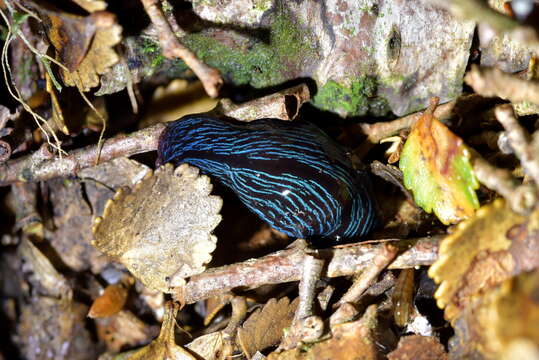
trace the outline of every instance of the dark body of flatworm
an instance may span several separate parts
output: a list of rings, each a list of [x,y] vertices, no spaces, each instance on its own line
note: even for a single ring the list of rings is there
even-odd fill
[[[233,190],[246,206],[274,228],[288,235],[303,238],[353,239],[364,235],[372,229],[376,221],[374,202],[368,176],[365,172],[354,169],[344,149],[313,124],[303,121],[288,122],[275,119],[260,119],[244,125],[202,115],[191,115],[168,124],[159,140],[157,165],[170,162],[176,165],[184,162],[195,166]]]

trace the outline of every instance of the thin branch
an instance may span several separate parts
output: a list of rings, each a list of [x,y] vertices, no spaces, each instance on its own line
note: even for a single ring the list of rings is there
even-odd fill
[[[157,0],[141,0],[146,12],[155,26],[159,34],[160,42],[164,56],[171,59],[176,58],[182,59],[189,68],[195,73],[202,83],[209,96],[213,98],[217,97],[219,90],[223,83],[220,73],[217,69],[210,67],[199,60],[195,54],[180,43],[167,20]]]
[[[307,317],[313,315],[313,307],[315,299],[316,285],[317,281],[319,280],[322,273],[324,262],[323,260],[319,259],[312,255],[306,253],[304,260],[301,279],[299,285],[299,303],[295,314],[294,321],[298,321]]]
[[[397,256],[398,248],[390,244],[384,244],[379,250],[372,262],[358,276],[350,288],[335,305],[335,308],[345,303],[354,303],[358,302],[362,295],[368,288],[369,286],[373,284],[378,276],[393,260]]]
[[[48,150],[44,144],[41,149],[30,155],[23,158],[0,164],[0,186],[4,186],[18,181],[29,182],[33,182],[46,180],[57,177],[71,176],[75,176],[79,170],[88,167],[94,166],[99,153],[97,145],[93,145],[73,151],[63,158],[56,158]],[[129,135],[123,135],[103,141],[100,157],[102,162],[108,161],[120,157],[129,156],[140,153],[156,150],[159,136],[165,127],[165,124],[158,124],[136,132]]]
[[[529,134],[519,123],[516,117],[512,105],[507,104],[496,107],[495,114],[498,121],[502,124],[506,131],[510,144],[521,163],[527,174],[534,180],[535,184],[539,184],[539,162],[538,155],[531,144],[531,138]]]
[[[526,80],[514,75],[505,73],[498,69],[494,68],[486,68],[473,65],[471,69],[465,76],[464,81],[474,89],[477,93],[487,97],[498,97],[509,100],[512,102],[520,102],[527,101],[535,104],[539,104],[539,82]]]
[[[220,105],[214,112],[223,114],[241,121],[251,121],[263,118],[277,118],[283,120],[292,120],[298,115],[300,107],[304,103],[310,99],[310,92],[306,84],[301,84],[290,88],[241,104],[233,104],[230,100],[226,99],[221,100]]]
[[[504,197],[514,211],[521,214],[528,214],[535,206],[538,196],[536,188],[529,184],[520,184],[508,170],[495,167],[490,164],[479,155],[474,154],[471,160],[474,173],[479,181],[487,187],[497,192]]]
[[[380,122],[372,124],[364,123],[359,124],[360,127],[363,133],[367,135],[367,139],[370,143],[375,144],[379,143],[384,138],[398,134],[400,130],[408,129],[423,116],[424,112],[422,111],[387,122]],[[438,118],[444,118],[449,116],[452,112],[457,102],[456,100],[452,101],[438,106],[433,115]]]
[[[306,251],[299,249],[287,249],[256,259],[212,269],[200,274],[191,277],[185,286],[173,293],[174,298],[181,299],[187,304],[196,302],[224,292],[239,288],[254,288],[268,284],[275,284],[301,280]],[[394,239],[375,243],[360,243],[318,250],[319,257],[326,261],[327,267],[323,271],[322,275],[328,277],[337,277],[356,274],[359,268],[368,266],[387,242],[391,242],[400,247],[406,246],[406,250],[398,255],[388,268],[399,269],[432,264],[437,258],[439,241],[444,237],[437,236],[412,240],[402,240]]]

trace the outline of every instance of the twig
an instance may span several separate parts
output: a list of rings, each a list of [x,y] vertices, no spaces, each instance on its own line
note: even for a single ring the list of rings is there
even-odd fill
[[[477,93],[487,97],[498,97],[509,100],[512,102],[520,102],[527,101],[535,104],[539,104],[539,82],[526,80],[514,75],[505,73],[498,69],[494,68],[486,68],[473,65],[471,69],[464,77],[464,81],[474,89]]]
[[[191,277],[184,288],[179,289],[173,294],[174,298],[183,298],[186,304],[192,303],[237,288],[255,288],[267,284],[275,284],[301,280],[305,251],[298,249],[287,249],[257,259],[207,270],[206,272]],[[357,273],[358,269],[370,265],[384,243],[360,243],[350,245],[318,250],[319,258],[325,260],[327,266],[321,275],[328,277],[336,277],[350,275]],[[393,242],[399,246],[410,245],[407,250],[397,256],[389,268],[399,269],[432,264],[437,258],[438,244],[442,236],[431,237],[412,240],[402,240],[394,239],[385,241]]]
[[[363,271],[360,274],[355,280],[353,284],[337,303],[334,305],[337,307],[345,303],[356,303],[365,291],[376,279],[382,270],[384,270],[394,259],[398,252],[398,248],[390,244],[386,244],[381,247],[370,265]]]
[[[519,123],[516,117],[512,106],[508,104],[497,106],[495,112],[496,117],[506,130],[509,141],[516,155],[520,161],[527,174],[534,180],[535,184],[539,184],[539,154],[536,153],[531,145],[531,139],[529,134]]]
[[[363,133],[367,135],[367,139],[370,143],[375,144],[379,143],[383,139],[390,136],[398,134],[402,130],[409,128],[423,116],[423,111],[421,111],[398,119],[386,122],[380,122],[372,124],[364,123],[359,124],[360,127]],[[444,118],[449,116],[452,112],[457,102],[456,100],[452,101],[438,106],[433,115],[438,118]]]
[[[324,261],[306,253],[304,260],[302,271],[302,276],[299,285],[299,303],[295,314],[294,321],[298,321],[307,317],[313,315],[313,306],[315,298],[316,283],[320,278],[323,269]]]
[[[292,120],[298,115],[299,109],[303,104],[310,99],[310,95],[308,87],[304,83],[291,88],[238,105],[234,104],[228,99],[221,100],[220,105],[214,112],[217,114],[224,114],[235,119],[246,122],[263,118],[277,118],[283,120]]]
[[[163,51],[163,55],[169,59],[178,58],[182,59],[185,63],[198,77],[201,81],[208,95],[213,98],[217,97],[219,90],[223,83],[223,81],[218,70],[208,66],[199,60],[195,54],[180,43],[166,19],[160,7],[157,0],[141,0],[146,12],[155,26],[159,34],[160,43]]]
[[[73,151],[63,158],[56,158],[48,151],[44,145],[40,150],[26,157],[0,164],[0,186],[4,186],[18,181],[29,182],[33,182],[47,180],[55,177],[72,176],[76,175],[79,170],[87,167],[94,166],[98,155],[98,149],[97,145],[93,145]],[[156,150],[159,136],[165,127],[165,124],[158,124],[136,132],[130,135],[124,135],[105,140],[103,144],[100,157],[103,162],[120,157],[129,156],[140,153]]]
[[[505,198],[509,203],[514,212],[524,214],[528,214],[535,206],[537,199],[537,191],[535,187],[528,184],[519,185],[517,181],[508,170],[495,167],[490,164],[479,155],[475,153],[471,160],[474,173],[479,181],[487,187],[497,192]]]

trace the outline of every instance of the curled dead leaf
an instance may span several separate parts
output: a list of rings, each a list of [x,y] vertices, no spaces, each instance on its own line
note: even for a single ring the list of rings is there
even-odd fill
[[[534,270],[533,272],[521,274],[505,281],[497,286],[486,291],[483,296],[475,301],[466,308],[454,322],[455,336],[452,340],[452,349],[451,354],[454,359],[478,358],[487,359],[505,359],[509,360],[524,359],[536,359],[539,352],[539,301],[537,297],[539,293],[539,270]]]
[[[429,270],[429,275],[440,285],[435,294],[439,308],[445,308],[445,315],[447,319],[453,321],[464,308],[478,295],[487,289],[520,272],[530,270],[539,266],[539,256],[537,252],[539,245],[539,209],[526,217],[513,212],[505,201],[498,199],[478,210],[475,217],[458,225],[457,230],[445,238],[440,245],[439,257]]]

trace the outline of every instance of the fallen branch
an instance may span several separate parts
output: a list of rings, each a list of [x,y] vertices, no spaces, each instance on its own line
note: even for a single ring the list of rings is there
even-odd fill
[[[0,186],[5,186],[19,181],[26,182],[33,182],[46,180],[57,177],[76,176],[79,170],[89,167],[94,166],[99,153],[97,145],[93,145],[73,151],[66,156],[61,158],[56,158],[47,148],[45,143],[39,150],[28,156],[15,160],[0,164]],[[123,135],[113,138],[105,140],[101,148],[100,161],[105,162],[115,158],[129,156],[150,151],[157,149],[157,143],[159,136],[165,127],[165,124],[158,124],[128,135]]]
[[[210,67],[199,60],[195,54],[180,43],[173,31],[157,1],[158,0],[141,0],[146,12],[154,26],[156,27],[164,56],[169,59],[178,58],[182,59],[189,68],[195,73],[202,83],[208,95],[213,98],[217,97],[219,90],[223,83],[220,73],[217,69]]]
[[[524,215],[528,214],[535,206],[537,199],[537,192],[535,187],[529,184],[520,184],[508,170],[495,167],[490,164],[480,156],[476,154],[471,159],[474,173],[479,181],[481,183],[490,189],[495,191],[505,198],[510,205],[513,211]]]
[[[193,303],[233,289],[246,289],[259,287],[268,284],[275,284],[301,280],[305,256],[309,253],[302,249],[287,249],[260,258],[208,270],[203,273],[191,277],[185,286],[175,291],[172,295],[176,300],[186,304]],[[388,240],[376,243],[361,243],[318,250],[317,255],[321,259],[325,260],[327,267],[323,270],[322,275],[330,278],[356,274],[363,267],[370,265],[382,247],[386,247],[389,242],[401,248],[406,245],[407,250],[399,254],[391,264],[389,269],[398,269],[429,265],[437,259],[438,245],[443,236],[436,236],[412,240]]]

